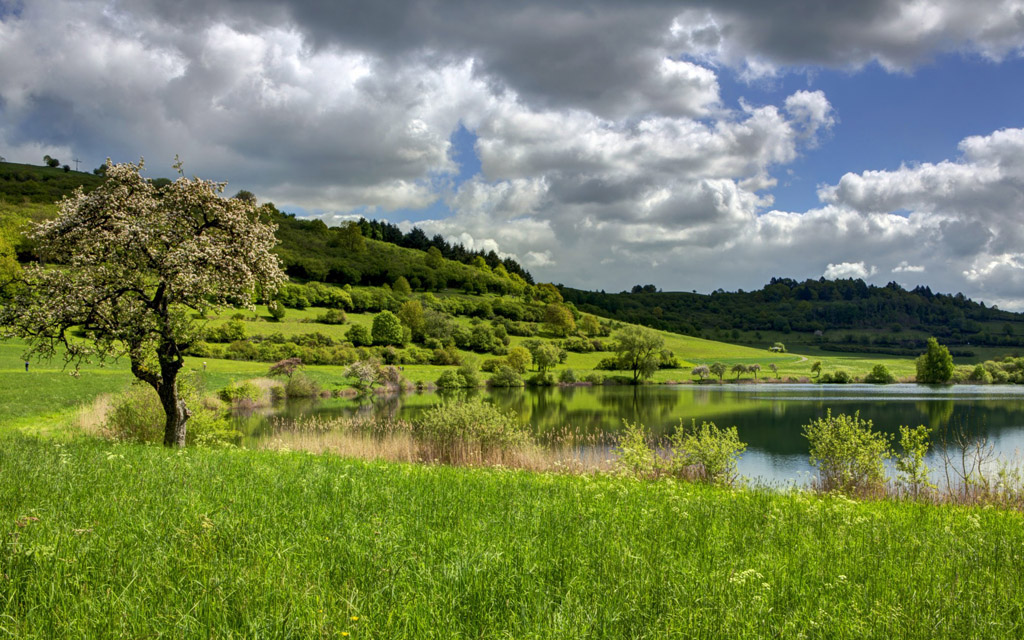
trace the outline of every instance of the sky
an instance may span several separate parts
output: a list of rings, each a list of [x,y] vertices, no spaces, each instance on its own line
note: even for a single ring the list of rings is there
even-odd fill
[[[372,3],[329,0],[0,0],[0,157],[38,165],[47,154],[87,171],[105,162],[144,162],[152,177],[171,176],[174,156],[181,156],[187,173],[229,182],[228,193],[245,188],[282,209],[335,224],[359,216],[384,219],[517,259],[539,280],[614,292],[649,282],[667,291],[755,290],[772,278],[859,277],[876,284],[921,285],[1024,311],[1024,0],[864,0],[853,2],[777,0],[494,1],[380,0]]]

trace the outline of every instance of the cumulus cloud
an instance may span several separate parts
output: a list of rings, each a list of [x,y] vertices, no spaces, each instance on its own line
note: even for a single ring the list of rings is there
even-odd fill
[[[905,260],[891,270],[894,273],[922,273],[925,271],[925,267],[921,265],[911,265]]]
[[[843,262],[836,264],[829,263],[824,272],[822,277],[830,280],[855,278],[864,279],[869,277],[876,272],[875,266],[867,267],[864,262]]]
[[[795,91],[778,104],[724,103],[718,75],[728,68],[750,79],[821,67],[855,69],[872,62],[905,71],[941,52],[973,52],[995,60],[1020,53],[1024,44],[1024,0],[938,0],[825,3],[808,13],[803,2],[598,0],[583,7],[571,4],[402,0],[373,3],[248,0],[118,0],[34,0],[0,16],[0,151],[11,161],[38,162],[44,153],[93,162],[145,158],[156,176],[180,153],[189,172],[224,179],[279,203],[319,211],[332,222],[352,215],[443,206],[450,214],[416,224],[470,246],[516,256],[543,278],[591,288],[626,288],[639,279],[685,290],[759,286],[772,275],[881,278],[879,269],[898,278],[930,277],[936,289],[961,289],[1013,304],[1024,281],[1018,247],[1024,246],[1024,129],[1010,129],[965,139],[950,160],[846,175],[820,189],[821,207],[800,212],[770,210],[777,173],[827,137],[840,120],[823,91]],[[450,139],[461,126],[473,134],[480,175],[459,177]]]

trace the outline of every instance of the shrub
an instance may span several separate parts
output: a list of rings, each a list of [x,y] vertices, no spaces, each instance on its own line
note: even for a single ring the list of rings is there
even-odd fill
[[[371,334],[373,344],[378,345],[402,345],[404,341],[404,335],[403,328],[399,319],[395,314],[388,310],[384,310],[374,316],[372,324]]]
[[[872,422],[860,419],[858,412],[851,416],[840,414],[833,417],[830,409],[826,416],[803,426],[803,435],[808,439],[810,446],[810,463],[819,470],[819,488],[824,491],[835,491],[851,495],[872,495],[880,493],[884,487],[885,475],[885,460],[892,456],[887,435],[872,430]]]
[[[669,471],[676,475],[683,475],[684,469],[695,468],[699,478],[708,483],[720,485],[731,485],[738,477],[737,460],[746,448],[746,444],[739,440],[736,426],[720,430],[714,423],[702,422],[699,428],[693,420],[690,430],[686,430],[681,424],[671,439],[672,455],[668,462]]]
[[[148,385],[138,383],[133,385],[116,399],[105,421],[104,428],[110,437],[118,440],[140,442],[162,442],[166,418],[156,392]],[[240,435],[219,410],[203,405],[200,378],[193,372],[178,376],[179,397],[185,401],[192,414],[186,425],[187,444],[210,446],[228,444],[236,440]]]
[[[436,381],[435,384],[440,389],[448,389],[461,388],[465,386],[465,383],[462,377],[455,371],[448,370],[442,373]]]
[[[923,425],[913,428],[901,425],[899,428],[901,453],[895,458],[895,464],[900,481],[904,483],[916,499],[923,490],[936,488],[928,479],[929,469],[924,460],[929,448],[929,441],[930,429]]]
[[[987,370],[983,364],[978,364],[973,369],[966,379],[969,381],[978,384],[991,384],[993,380],[992,374]]]
[[[466,463],[504,457],[516,451],[527,442],[526,432],[518,424],[515,412],[506,413],[479,399],[460,402],[444,402],[429,409],[413,422],[413,434],[423,452],[429,459],[447,463]]]
[[[366,327],[359,325],[352,325],[346,333],[346,338],[355,346],[370,346],[373,342],[373,340],[370,332]]]
[[[822,374],[819,380],[821,383],[828,384],[843,384],[850,383],[852,380],[851,376],[843,370],[836,370],[835,372]]]
[[[233,404],[239,403],[247,400],[255,403],[260,397],[260,390],[256,385],[249,381],[243,381],[241,382],[233,382],[220,390],[217,396],[224,401]]]
[[[538,372],[529,378],[527,382],[527,386],[536,386],[540,387],[545,386],[552,386],[556,383],[553,375],[547,372]]]
[[[954,370],[953,360],[948,348],[939,344],[935,338],[931,337],[927,341],[926,353],[922,354],[916,361],[916,378],[918,383],[933,384],[943,384],[949,382]]]
[[[300,373],[289,378],[286,382],[284,388],[285,396],[289,398],[301,398],[316,397],[320,395],[321,391],[320,385],[314,380],[305,375]]]
[[[345,324],[347,320],[347,315],[342,309],[329,309],[324,313],[316,317],[317,323],[332,325],[338,325]]]
[[[501,358],[490,358],[483,361],[480,367],[481,371],[493,373],[498,370],[499,367],[504,366],[508,366],[507,362]]]
[[[618,443],[616,465],[620,471],[640,478],[648,478],[653,476],[657,467],[657,458],[653,450],[648,443],[648,437],[645,427],[639,423],[633,423],[623,420],[624,429]]]
[[[273,300],[267,303],[268,312],[275,321],[280,321],[286,316],[286,310],[283,304],[275,300]]]
[[[520,375],[517,371],[506,365],[500,365],[488,381],[489,385],[495,387],[523,387],[524,383]]]
[[[594,385],[603,385],[605,380],[605,376],[601,373],[596,371],[591,371],[585,376],[584,381]]]
[[[158,396],[151,387],[143,383],[135,383],[115,400],[107,415],[104,427],[111,437],[118,440],[137,442],[158,442],[162,441],[166,418]]]
[[[890,384],[896,381],[895,377],[887,368],[884,364],[877,364],[872,369],[869,374],[865,377],[864,381],[868,383],[879,384]]]
[[[479,373],[479,369],[475,357],[467,360],[457,368],[458,375],[463,379],[463,386],[471,388],[481,386],[482,381]]]
[[[559,372],[559,376],[558,379],[560,384],[575,384],[577,381],[577,377],[574,371],[570,368],[571,369],[565,369]]]

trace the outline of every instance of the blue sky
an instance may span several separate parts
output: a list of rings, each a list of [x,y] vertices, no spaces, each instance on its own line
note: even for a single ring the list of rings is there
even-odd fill
[[[184,159],[186,171],[221,180],[300,215],[321,217],[330,224],[359,215],[380,218],[517,258],[540,280],[612,291],[648,282],[667,290],[756,289],[772,277],[859,277],[874,283],[922,284],[1012,308],[1024,307],[1024,0],[880,0],[858,3],[738,0],[705,0],[565,3],[517,2],[397,0],[322,3],[317,0],[183,0],[176,2],[84,0],[0,1],[0,154],[11,161],[40,162],[44,154],[93,166],[145,157],[152,175],[167,175],[175,154]]]

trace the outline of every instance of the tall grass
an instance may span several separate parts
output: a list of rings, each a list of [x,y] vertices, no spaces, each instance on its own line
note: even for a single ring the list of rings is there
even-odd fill
[[[523,638],[821,637],[852,638],[1012,638],[1024,633],[1023,515],[1015,512],[894,502],[854,502],[841,497],[731,490],[668,480],[654,483],[618,477],[539,474],[498,469],[375,463],[298,453],[192,448],[182,451],[84,438],[62,443],[11,434],[0,438],[0,638],[180,637],[263,638]]]

